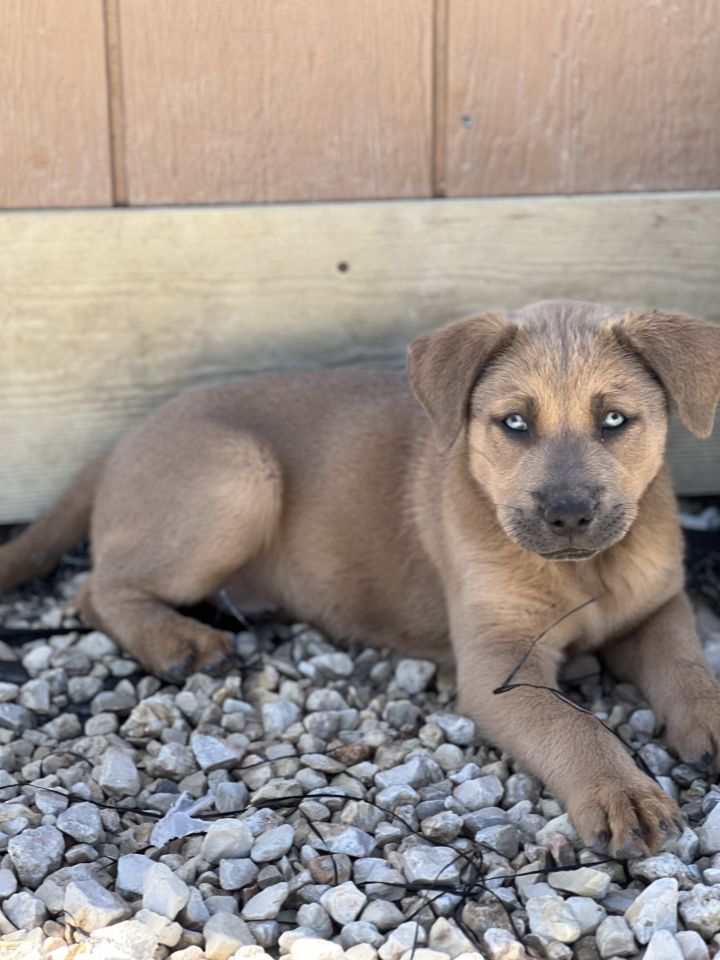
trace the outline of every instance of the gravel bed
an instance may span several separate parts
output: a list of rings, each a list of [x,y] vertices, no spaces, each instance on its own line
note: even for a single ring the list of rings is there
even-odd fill
[[[194,674],[180,689],[146,675],[102,633],[56,632],[78,625],[63,609],[81,577],[69,567],[43,588],[16,594],[0,604],[2,625],[49,627],[49,637],[0,648],[0,958],[121,960],[171,957],[175,960],[341,960],[496,960],[637,957],[653,960],[702,960],[720,953],[720,788],[670,754],[655,730],[655,719],[634,688],[602,676],[597,659],[585,655],[567,669],[567,691],[619,732],[681,804],[689,825],[681,837],[657,857],[607,863],[582,845],[560,806],[538,783],[477,737],[473,722],[453,712],[453,677],[438,674],[434,664],[368,649],[342,651],[306,624],[243,626],[235,638],[239,668],[223,679]],[[709,659],[720,674],[720,622],[703,608],[699,617]]]

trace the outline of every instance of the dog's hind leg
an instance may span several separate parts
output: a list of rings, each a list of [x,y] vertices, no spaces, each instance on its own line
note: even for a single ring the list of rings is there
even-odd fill
[[[60,562],[63,552],[74,546],[88,531],[94,496],[106,458],[101,457],[86,465],[47,511],[13,540],[0,547],[0,594],[35,577],[48,575]]]
[[[120,448],[98,495],[92,529],[94,570],[80,600],[85,617],[112,637],[151,672],[175,680],[193,669],[214,670],[226,659],[231,649],[229,635],[178,613],[174,608],[194,604],[216,591],[232,573],[263,550],[273,539],[281,508],[282,482],[280,467],[271,450],[258,439],[205,425],[193,431],[192,444],[161,441],[151,448],[141,437],[142,450],[134,440]]]
[[[172,682],[179,682],[189,673],[198,670],[213,672],[225,664],[231,651],[229,635],[178,613],[161,598],[154,597],[142,589],[119,584],[112,581],[102,581],[94,585],[91,610],[83,610],[84,619],[114,637],[125,651],[141,662],[147,670]]]

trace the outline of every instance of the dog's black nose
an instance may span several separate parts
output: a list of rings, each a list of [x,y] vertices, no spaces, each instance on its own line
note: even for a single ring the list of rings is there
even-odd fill
[[[544,507],[543,516],[545,521],[553,532],[559,535],[566,535],[584,530],[589,527],[594,517],[594,504],[589,498],[566,498],[556,500]]]

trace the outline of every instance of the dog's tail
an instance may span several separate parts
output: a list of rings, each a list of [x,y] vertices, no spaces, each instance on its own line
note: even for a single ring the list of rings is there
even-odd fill
[[[37,576],[43,576],[51,572],[59,563],[64,552],[76,544],[89,531],[90,517],[96,489],[107,457],[100,457],[87,465],[43,515],[30,525],[16,538],[0,547],[0,594],[5,592]]]

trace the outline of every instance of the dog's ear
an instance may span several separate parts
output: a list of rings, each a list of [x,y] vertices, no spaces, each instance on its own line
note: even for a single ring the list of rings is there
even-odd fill
[[[679,315],[637,312],[626,316],[615,329],[619,339],[638,354],[659,379],[676,408],[684,424],[697,436],[706,437],[712,432],[716,405],[720,396],[720,326]]]
[[[460,435],[466,415],[471,390],[482,369],[513,338],[514,330],[502,314],[493,313],[456,322],[441,329],[420,335],[409,345],[408,378],[414,394],[431,419],[438,445],[441,449],[449,449]]]

